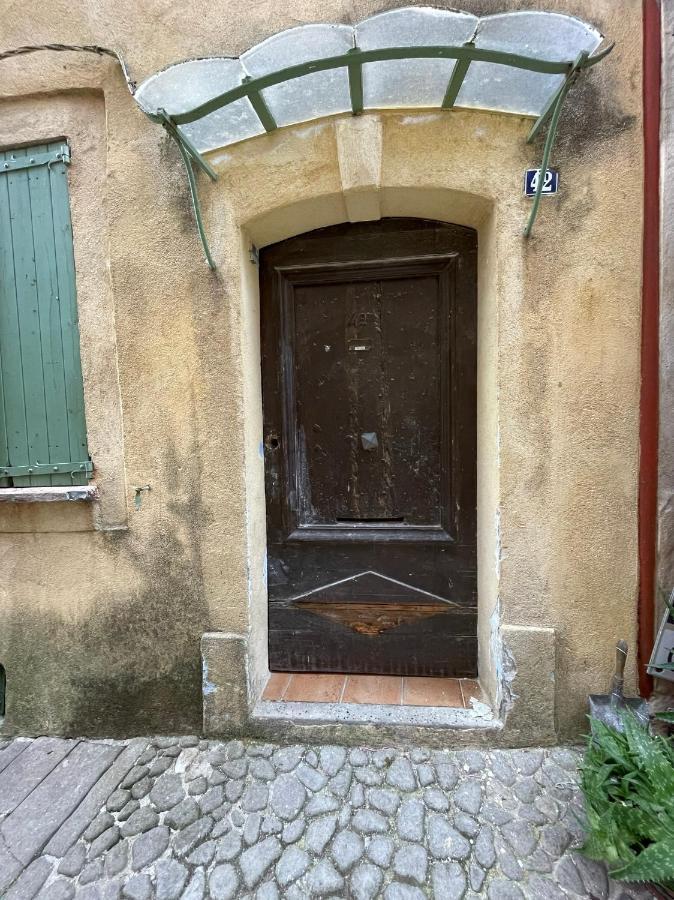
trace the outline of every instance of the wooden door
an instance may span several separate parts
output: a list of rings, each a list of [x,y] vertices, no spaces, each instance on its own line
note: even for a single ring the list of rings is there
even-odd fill
[[[266,248],[260,254],[264,439],[267,511],[270,669],[278,671],[340,672],[471,677],[476,675],[476,233],[470,229],[417,219],[387,219],[322,229]]]

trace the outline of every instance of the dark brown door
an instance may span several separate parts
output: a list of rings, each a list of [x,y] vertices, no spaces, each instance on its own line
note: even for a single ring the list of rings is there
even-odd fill
[[[454,676],[476,675],[476,233],[470,229],[423,220],[386,219],[379,222],[330,227],[268,247],[261,254],[263,409],[267,509],[270,666],[271,670]]]

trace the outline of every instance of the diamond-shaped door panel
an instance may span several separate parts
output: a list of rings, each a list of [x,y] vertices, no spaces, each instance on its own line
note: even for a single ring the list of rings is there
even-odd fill
[[[294,602],[312,601],[317,602],[332,602],[340,600],[355,602],[376,602],[384,595],[386,602],[390,601],[414,603],[428,603],[443,607],[457,605],[450,600],[372,570],[367,570],[346,578],[323,585],[293,598]],[[353,601],[354,596],[358,597],[358,601]]]
[[[455,604],[436,595],[372,571],[366,571],[355,576],[322,586],[294,600],[294,604],[301,609],[342,625],[359,634],[375,636],[403,625],[440,614]]]

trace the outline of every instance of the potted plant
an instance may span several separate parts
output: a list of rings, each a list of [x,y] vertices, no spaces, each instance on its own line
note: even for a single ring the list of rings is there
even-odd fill
[[[592,732],[581,768],[581,785],[585,799],[587,819],[587,838],[580,852],[592,859],[606,862],[611,877],[622,881],[647,883],[659,890],[661,896],[674,897],[674,746],[668,739],[653,735],[627,711],[622,718],[623,729],[619,730],[596,720],[592,720]],[[663,721],[674,722],[674,712],[658,714]]]

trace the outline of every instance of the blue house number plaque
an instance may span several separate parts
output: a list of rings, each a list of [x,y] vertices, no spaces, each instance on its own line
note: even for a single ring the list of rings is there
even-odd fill
[[[559,173],[555,170],[551,169],[547,169],[544,176],[543,187],[541,193],[543,195],[552,195],[558,193],[559,181]],[[525,172],[524,185],[524,192],[526,197],[533,197],[536,193],[541,170],[539,169],[527,169]]]

